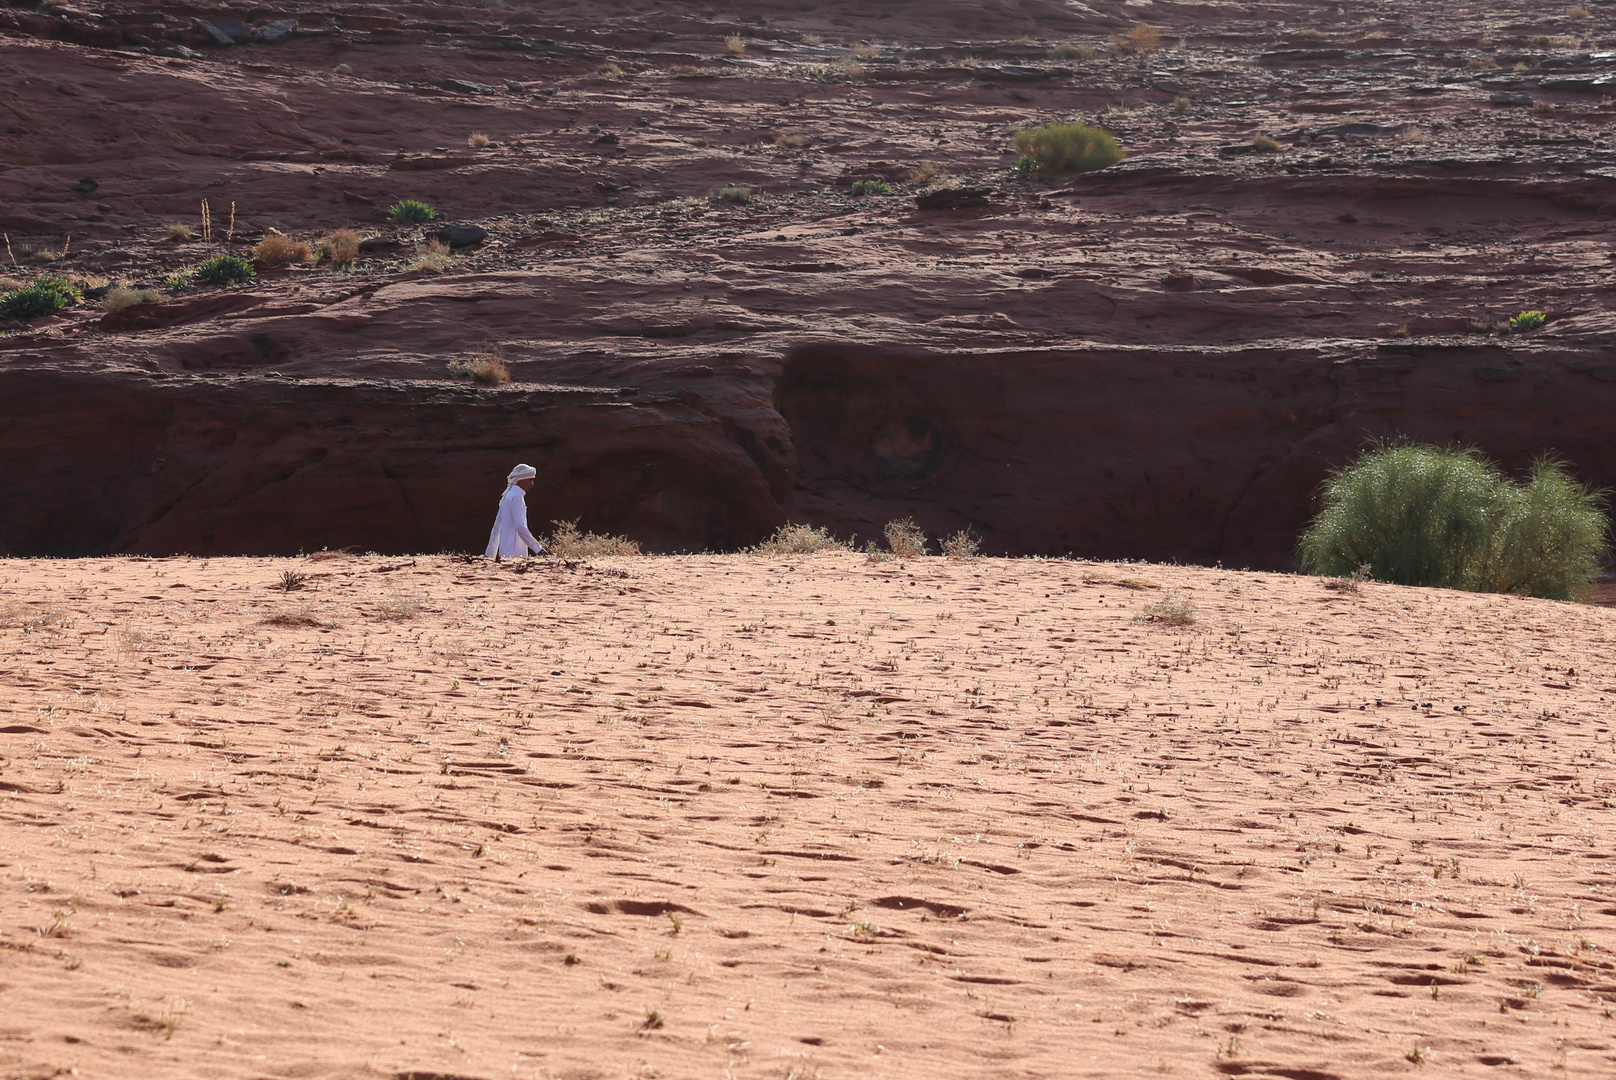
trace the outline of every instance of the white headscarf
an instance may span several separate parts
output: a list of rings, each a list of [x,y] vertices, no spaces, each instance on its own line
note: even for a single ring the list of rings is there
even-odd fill
[[[507,491],[521,479],[532,479],[536,477],[536,469],[532,466],[525,464],[517,464],[507,476]]]

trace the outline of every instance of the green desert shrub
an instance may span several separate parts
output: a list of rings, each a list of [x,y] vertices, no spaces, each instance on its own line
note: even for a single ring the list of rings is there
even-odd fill
[[[423,222],[429,222],[437,219],[439,215],[437,211],[429,205],[418,200],[406,199],[396,203],[388,211],[388,217],[394,221]]]
[[[1523,311],[1509,319],[1510,329],[1517,332],[1523,332],[1539,328],[1546,322],[1546,316],[1541,311]]]
[[[246,281],[256,276],[256,272],[249,262],[239,257],[226,255],[213,258],[201,263],[192,273],[192,278],[196,281],[207,284],[221,285]]]
[[[1103,169],[1123,160],[1125,155],[1112,135],[1102,129],[1082,123],[1055,123],[1016,132],[1014,139],[1016,148],[1021,155],[1015,166],[1016,171],[1043,177],[1054,177]]]
[[[82,291],[66,278],[54,277],[37,277],[29,284],[13,290],[0,297],[0,319],[30,319],[53,314],[82,300]]]
[[[883,195],[890,193],[891,187],[886,181],[877,179],[855,181],[851,187],[852,194],[856,196]]]
[[[1609,535],[1603,495],[1578,482],[1557,460],[1539,459],[1525,482],[1512,481],[1477,450],[1401,442],[1378,444],[1351,464],[1333,472],[1322,487],[1322,510],[1304,531],[1298,546],[1298,562],[1308,572],[1337,576],[1359,573],[1375,581],[1572,600],[1584,592],[1600,567]]]

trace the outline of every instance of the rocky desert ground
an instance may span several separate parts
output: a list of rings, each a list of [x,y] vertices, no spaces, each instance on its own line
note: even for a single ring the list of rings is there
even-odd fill
[[[1512,2],[988,3],[335,5],[315,10],[122,2],[23,6],[0,6],[0,228],[10,239],[10,278],[65,272],[155,295],[115,314],[95,302],[0,331],[2,551],[12,554],[287,554],[347,546],[392,553],[469,549],[513,456],[540,467],[545,516],[635,537],[650,551],[735,550],[792,518],[867,537],[909,512],[935,535],[973,526],[991,553],[1142,558],[1284,570],[1319,478],[1377,435],[1475,443],[1513,469],[1556,451],[1596,486],[1616,485],[1607,418],[1616,404],[1609,283],[1616,158],[1609,133],[1616,38],[1609,7]],[[1113,131],[1129,156],[1111,169],[1054,182],[1010,176],[1016,129],[1079,118]],[[358,234],[358,258],[265,266],[253,283],[221,288],[164,284],[221,252],[247,257],[272,228],[320,253],[338,229]],[[449,362],[502,357],[515,381],[486,388],[449,376]],[[428,226],[394,224],[385,212],[404,198],[431,203],[444,217]],[[429,250],[442,225],[486,231],[481,243]],[[1549,316],[1541,330],[1511,335],[1498,325],[1524,309]],[[860,197],[853,185],[872,179],[891,193]],[[976,206],[947,193],[986,190]]]
[[[452,557],[17,561],[0,564],[5,695],[0,719],[0,1059],[7,1075],[413,1078],[1096,1076],[1610,1075],[1612,976],[1610,648],[1616,612],[1591,606],[1211,569],[1051,560],[886,560],[846,552],[809,557],[695,556],[495,564]]]

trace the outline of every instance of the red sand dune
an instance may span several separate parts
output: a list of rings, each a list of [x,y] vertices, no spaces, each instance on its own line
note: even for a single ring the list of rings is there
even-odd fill
[[[0,823],[0,1066],[7,1076],[474,1078],[1219,1075],[1320,1080],[1430,1071],[1506,1076],[1610,1076],[1612,975],[1610,650],[1616,612],[1577,605],[1207,569],[1053,561],[885,561],[845,554],[789,559],[731,556],[494,564],[457,558],[141,559],[0,563]]]

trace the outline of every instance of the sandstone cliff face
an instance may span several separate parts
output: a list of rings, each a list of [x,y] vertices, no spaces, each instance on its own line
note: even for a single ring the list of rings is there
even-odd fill
[[[1477,443],[1514,469],[1551,449],[1572,460],[1591,483],[1616,486],[1616,443],[1607,420],[1616,406],[1616,366],[1583,359],[1518,358],[1496,346],[1389,347],[1365,354],[1275,350],[1175,354],[1157,350],[898,352],[848,343],[802,346],[711,400],[712,375],[662,380],[659,389],[475,389],[397,382],[75,376],[58,372],[0,373],[4,410],[0,542],[9,554],[72,555],[112,552],[287,553],[350,545],[385,552],[480,549],[505,470],[522,459],[540,470],[530,512],[534,523],[581,518],[587,527],[635,536],[651,550],[729,549],[754,542],[787,518],[825,524],[844,537],[878,538],[884,522],[910,513],[934,535],[970,527],[992,552],[1123,557],[1283,568],[1322,475],[1377,436]]]
[[[91,303],[52,318],[0,325],[0,553],[480,550],[505,471],[522,459],[541,469],[531,517],[631,535],[652,551],[737,548],[794,519],[870,540],[887,520],[913,514],[933,535],[971,527],[989,552],[1096,555],[1284,567],[1321,477],[1377,436],[1474,443],[1512,469],[1555,451],[1594,485],[1616,486],[1611,248],[1616,172],[1602,101],[1610,55],[1576,45],[1569,16],[1528,5],[1390,4],[1370,32],[1354,14],[1300,2],[1202,11],[1107,3],[762,5],[740,22],[693,7],[628,12],[585,0],[543,10],[339,5],[286,28],[253,16],[228,46],[186,15],[133,0],[41,9],[0,0],[0,53],[18,122],[0,129],[0,222],[13,248],[8,280],[59,272],[154,289],[162,299],[105,316]],[[1016,127],[1076,115],[1107,125],[1131,155],[1113,169],[1052,183],[1011,175]],[[246,286],[173,288],[171,276],[279,230],[315,244],[342,225],[367,238],[357,262],[266,267]],[[389,222],[385,207],[408,196],[487,230],[486,242],[423,260],[436,228]],[[448,377],[449,360],[501,355],[513,383],[478,389]],[[990,190],[983,206],[923,210],[914,196],[951,183]],[[1112,42],[1142,18],[1157,20],[1159,52]],[[1500,333],[1498,323],[1525,308],[1550,316],[1533,335]],[[859,198],[855,180],[883,180],[892,194]],[[199,230],[194,240],[170,239],[171,221]]]

